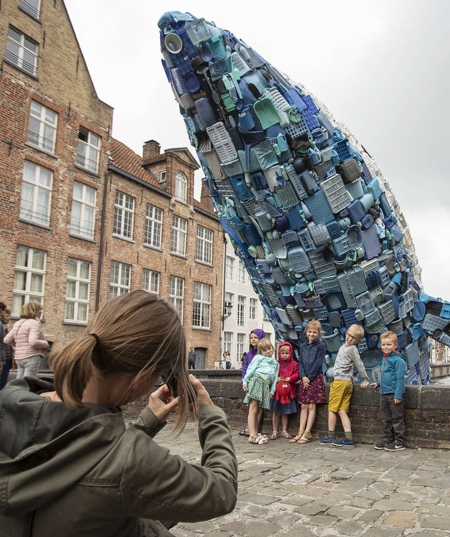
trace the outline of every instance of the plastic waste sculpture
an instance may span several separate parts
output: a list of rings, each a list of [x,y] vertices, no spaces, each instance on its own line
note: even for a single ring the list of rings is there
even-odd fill
[[[191,143],[196,149],[215,210],[237,253],[249,273],[254,289],[274,327],[278,339],[290,341],[297,350],[304,337],[304,327],[309,319],[316,318],[321,321],[328,353],[329,372],[347,327],[356,322],[365,327],[365,337],[358,348],[371,377],[377,379],[382,355],[379,346],[379,335],[388,329],[398,334],[399,346],[407,363],[407,381],[414,384],[429,383],[429,335],[450,347],[450,304],[422,293],[418,266],[403,216],[387,183],[372,158],[349,132],[335,121],[325,107],[299,84],[293,82],[232,33],[190,13],[166,12],[159,21],[163,67],[180,108]]]

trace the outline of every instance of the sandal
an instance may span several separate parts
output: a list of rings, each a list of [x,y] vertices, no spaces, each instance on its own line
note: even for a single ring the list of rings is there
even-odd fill
[[[312,436],[311,432],[307,431],[309,432],[305,432],[301,438],[296,442],[299,444],[304,444],[308,443],[312,441]]]
[[[266,435],[259,435],[259,437],[257,439],[257,443],[261,445],[264,444],[265,444],[269,441],[268,440]]]
[[[291,435],[286,431],[282,431],[281,436],[283,438],[288,439],[292,439],[292,435]]]
[[[254,444],[259,444],[259,442],[260,438],[258,437],[249,437],[248,440],[249,443]]]
[[[280,435],[279,434],[277,431],[273,431],[272,435],[270,437],[271,440],[275,440],[279,438]]]
[[[246,426],[241,430],[239,431],[239,435],[244,436],[250,436],[250,434],[248,426]]]
[[[291,443],[297,443],[299,439],[300,440],[304,433],[304,431],[300,430],[299,430],[296,436],[290,440],[288,441]]]

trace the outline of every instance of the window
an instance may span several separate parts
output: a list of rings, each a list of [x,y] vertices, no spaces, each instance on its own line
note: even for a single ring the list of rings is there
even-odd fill
[[[173,276],[170,276],[169,287],[169,303],[173,305],[179,316],[181,321],[183,321],[183,312],[184,290],[184,280],[181,278]]]
[[[160,274],[161,273],[146,269],[143,269],[142,282],[142,289],[152,293],[159,294],[160,278]]]
[[[241,260],[239,260],[238,277],[238,282],[244,284],[245,284],[245,273],[246,273],[245,269]]]
[[[34,146],[54,154],[55,152],[55,146],[58,116],[57,113],[32,100],[30,108],[30,115],[27,141]]]
[[[177,172],[175,179],[175,199],[184,203],[188,202],[187,201],[187,180],[185,175],[181,172]]]
[[[65,321],[87,323],[88,319],[90,288],[91,263],[84,261],[68,258],[68,264],[66,290]]]
[[[240,360],[247,349],[246,350],[245,344],[246,338],[246,334],[241,333],[237,333],[237,344],[236,349],[238,360]]]
[[[96,190],[93,188],[76,181],[74,181],[70,233],[74,235],[92,240],[94,236],[95,211],[96,197]]]
[[[126,264],[114,261],[111,262],[110,287],[110,298],[112,298],[124,294],[128,293],[130,290],[130,281],[131,265]]]
[[[234,260],[235,259],[230,256],[226,256],[226,260],[225,275],[226,279],[232,281],[234,277]]]
[[[134,198],[116,190],[115,206],[113,230],[113,234],[125,238],[131,239],[133,231],[134,207]]]
[[[20,0],[20,7],[27,13],[36,19],[40,19],[40,0]]]
[[[164,170],[165,171],[161,171],[159,175],[159,181],[160,183],[164,183],[166,180],[166,171]]]
[[[223,349],[224,352],[229,352],[231,357],[232,352],[233,338],[233,333],[231,332],[224,332]]]
[[[86,128],[80,126],[78,137],[78,144],[76,162],[78,165],[94,173],[98,173],[100,142],[100,137],[87,130]]]
[[[256,312],[257,300],[253,298],[250,298],[249,313],[249,319],[251,320],[255,320],[256,318]]]
[[[211,287],[210,285],[197,282],[194,282],[194,293],[193,316],[193,327],[200,328],[210,328],[211,291]]]
[[[43,304],[46,262],[46,252],[24,246],[17,246],[13,289],[12,312],[13,315],[19,315],[23,304],[33,301]]]
[[[146,213],[146,217],[144,233],[144,243],[147,245],[152,246],[156,248],[161,248],[162,228],[162,221],[163,211],[160,209],[149,204],[147,204]]]
[[[184,256],[186,252],[186,237],[187,221],[184,219],[175,215],[173,216],[172,239],[171,251],[176,254]]]
[[[197,230],[196,258],[196,261],[198,261],[210,264],[212,263],[212,245],[213,235],[212,231],[208,229],[198,225]]]
[[[10,27],[8,30],[7,46],[6,51],[6,60],[27,73],[36,77],[37,71],[38,44],[36,43],[14,28]]]
[[[21,196],[20,209],[20,218],[35,223],[42,225],[49,226],[53,174],[52,171],[25,160],[24,164]]]
[[[246,298],[243,296],[238,296],[238,300],[237,321],[237,325],[240,326],[244,326],[245,314],[245,306]]]

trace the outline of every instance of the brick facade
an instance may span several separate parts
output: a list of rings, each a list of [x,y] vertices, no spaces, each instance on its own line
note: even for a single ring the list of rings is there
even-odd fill
[[[0,4],[0,56],[2,60],[0,83],[0,215],[2,274],[0,281],[0,298],[13,309],[13,320],[17,318],[22,301],[37,299],[44,304],[45,336],[57,346],[85,331],[87,320],[67,319],[66,300],[69,259],[89,267],[89,292],[85,301],[91,315],[110,295],[111,261],[131,265],[130,290],[142,287],[143,268],[161,273],[160,296],[168,300],[170,275],[185,280],[182,312],[188,344],[203,349],[205,365],[211,366],[220,352],[220,313],[222,308],[223,232],[211,209],[194,200],[194,173],[198,165],[186,148],[174,148],[161,153],[159,143],[152,141],[146,144],[144,160],[112,137],[113,109],[98,98],[63,1],[41,0],[40,12],[29,13],[29,4],[20,0],[3,0]],[[95,218],[89,225],[88,236],[73,231],[74,191],[74,185],[94,195]],[[113,234],[116,194],[117,190],[135,200],[131,240]],[[211,286],[209,328],[192,329],[195,282]],[[148,202],[163,211],[162,245],[159,249],[145,247],[143,237]],[[187,250],[183,256],[171,254],[172,218],[174,214],[187,221]],[[198,226],[208,229],[213,235],[211,263],[195,262]],[[186,179],[186,198],[184,202],[174,200],[176,176],[180,171]],[[31,187],[24,179],[26,166],[33,171]],[[165,182],[159,184],[161,170],[166,172]],[[39,180],[49,177],[51,182],[43,187]],[[50,130],[44,130],[49,114]],[[42,203],[41,194],[48,197]],[[98,152],[98,165],[94,162]]]

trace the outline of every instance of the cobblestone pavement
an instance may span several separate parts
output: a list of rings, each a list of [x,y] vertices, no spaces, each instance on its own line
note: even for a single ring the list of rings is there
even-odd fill
[[[239,495],[236,509],[228,515],[210,521],[192,524],[183,523],[170,530],[178,537],[231,537],[238,536],[261,537],[295,535],[300,537],[335,536],[400,537],[412,535],[419,537],[450,536],[450,450],[410,449],[394,453],[376,450],[370,445],[359,444],[352,448],[341,448],[319,444],[317,437],[307,445],[290,444],[285,438],[271,441],[264,445],[251,445],[233,429],[233,433],[239,465]],[[158,434],[157,441],[192,463],[201,460],[196,425],[191,422],[179,438],[173,437],[169,426]]]

